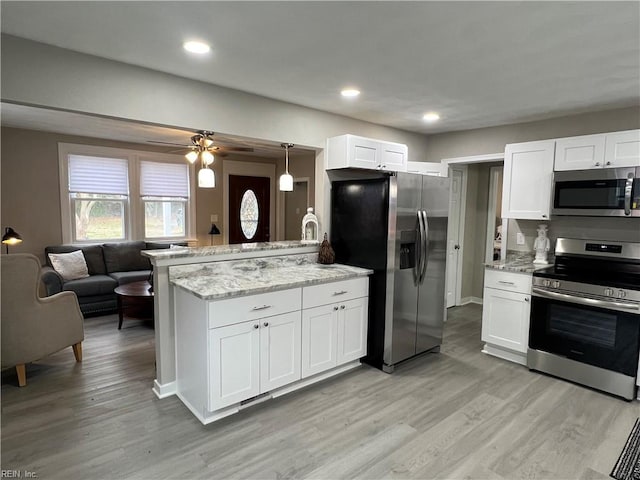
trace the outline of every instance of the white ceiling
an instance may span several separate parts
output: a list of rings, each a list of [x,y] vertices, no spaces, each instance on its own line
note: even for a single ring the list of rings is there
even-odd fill
[[[2,32],[62,47],[373,122],[411,131],[432,133],[527,121],[574,113],[640,104],[640,2],[628,2],[302,2],[126,2],[59,2],[1,1]],[[183,40],[200,39],[209,42],[214,50],[205,58],[195,58],[181,50]],[[353,101],[341,98],[338,91],[346,85],[356,85],[363,94]],[[443,119],[435,125],[425,124],[420,117],[428,110],[439,111]]]

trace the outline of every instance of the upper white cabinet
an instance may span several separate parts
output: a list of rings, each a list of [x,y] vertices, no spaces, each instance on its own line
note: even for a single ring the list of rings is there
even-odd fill
[[[447,175],[448,164],[440,162],[416,162],[408,161],[407,164],[407,173],[412,173],[424,175],[437,176],[441,176],[446,177]]]
[[[354,168],[400,172],[407,172],[407,162],[408,150],[406,145],[366,138],[348,134],[327,139],[327,169]]]
[[[502,208],[502,217],[507,218],[545,220],[550,216],[551,194],[554,162],[555,140],[540,141],[506,145],[505,151]]]
[[[554,170],[559,171],[640,166],[640,130],[617,132],[556,139],[555,163]]]
[[[606,167],[627,167],[640,166],[640,130],[633,130],[629,131],[617,132],[606,134],[604,161]]]
[[[596,135],[592,135],[564,138],[556,140],[554,171],[578,170],[596,168],[600,168],[604,165],[605,137],[604,133]]]

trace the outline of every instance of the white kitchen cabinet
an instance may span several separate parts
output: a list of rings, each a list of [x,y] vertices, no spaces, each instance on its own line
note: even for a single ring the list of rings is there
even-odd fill
[[[348,134],[327,139],[327,169],[356,168],[385,171],[406,172],[408,151],[406,145],[382,141]]]
[[[605,134],[598,134],[557,139],[555,146],[555,156],[554,171],[560,171],[590,169],[603,167],[605,163]]]
[[[625,131],[556,139],[555,165],[553,170],[560,171],[640,166],[640,130]]]
[[[338,312],[337,327],[337,364],[340,365],[360,358],[366,355],[367,349],[368,307],[368,298],[360,298],[352,300],[346,301],[340,305]]]
[[[531,274],[498,271],[486,268],[485,277],[485,285],[483,299],[482,328],[481,338],[485,344],[483,352],[525,365],[528,345],[531,295]],[[501,288],[493,288],[497,285]]]
[[[300,379],[301,375],[301,316],[300,311],[262,319],[260,327],[260,392],[270,391]]]
[[[303,310],[302,315],[302,378],[306,378],[334,367],[337,365],[337,319],[339,306],[337,305],[327,305]]]
[[[551,195],[554,162],[555,140],[540,141],[506,145],[505,152],[503,186],[502,214],[503,218],[542,220],[548,220],[550,215]]]
[[[615,132],[606,134],[604,160],[605,166],[610,168],[621,167],[629,167],[640,166],[640,130],[630,130],[632,131]]]

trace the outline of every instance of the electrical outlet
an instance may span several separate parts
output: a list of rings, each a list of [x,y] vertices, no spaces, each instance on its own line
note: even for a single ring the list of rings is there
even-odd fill
[[[218,215],[216,214],[211,214],[210,219],[212,224],[213,223],[218,222]]]
[[[517,232],[516,235],[516,241],[517,245],[525,245],[525,237],[523,233],[521,232]]]

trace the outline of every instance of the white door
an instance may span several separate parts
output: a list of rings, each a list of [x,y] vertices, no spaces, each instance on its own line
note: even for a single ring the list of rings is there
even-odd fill
[[[339,304],[335,304],[302,310],[302,379],[329,369],[336,366],[337,356],[337,320],[339,308]]]
[[[450,175],[451,181],[449,207],[449,217],[447,239],[446,287],[446,308],[455,306],[458,303],[460,282],[458,277],[460,273],[459,265],[461,245],[462,197],[464,170],[451,167]]]
[[[484,288],[482,327],[482,341],[526,354],[528,345],[530,304],[530,296],[522,293],[512,292],[491,288]]]
[[[366,355],[367,347],[368,305],[368,298],[360,298],[344,302],[339,305],[337,324],[337,365],[361,358]]]
[[[260,344],[260,336],[259,321],[257,320],[209,330],[210,351],[209,362],[209,380],[210,388],[208,409],[212,411],[244,400],[260,394],[260,360],[259,356]]]
[[[261,393],[272,390],[300,379],[301,375],[301,313],[301,311],[260,319],[260,389]]]

